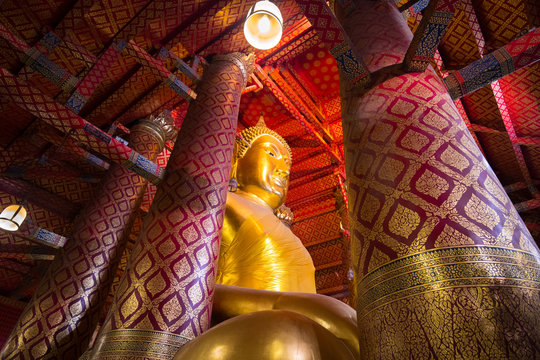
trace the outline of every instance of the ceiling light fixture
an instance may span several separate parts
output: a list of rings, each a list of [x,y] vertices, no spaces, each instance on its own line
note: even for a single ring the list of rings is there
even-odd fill
[[[264,0],[258,2],[250,8],[244,26],[244,35],[249,44],[257,49],[266,50],[271,48],[278,44],[282,35],[282,31],[283,19],[278,7],[270,1]]]
[[[27,215],[27,211],[26,210],[21,203],[15,205],[11,205],[5,208],[0,215],[0,228],[9,231],[17,231],[25,219]]]

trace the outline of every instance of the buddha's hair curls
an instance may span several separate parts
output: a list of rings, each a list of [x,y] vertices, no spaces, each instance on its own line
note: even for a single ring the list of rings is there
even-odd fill
[[[249,127],[243,130],[236,138],[236,158],[242,158],[245,154],[254,141],[258,138],[263,135],[269,135],[275,138],[282,143],[287,150],[289,154],[289,158],[292,162],[292,153],[291,149],[287,143],[284,138],[274,131],[264,126],[258,124],[255,126]]]

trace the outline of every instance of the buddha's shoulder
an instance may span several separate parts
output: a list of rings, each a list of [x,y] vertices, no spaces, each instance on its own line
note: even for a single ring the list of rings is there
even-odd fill
[[[238,194],[234,193],[228,193],[226,204],[226,212],[225,217],[232,216],[236,218],[244,220],[250,217],[260,218],[274,213],[272,211],[269,207],[262,206],[248,198]]]

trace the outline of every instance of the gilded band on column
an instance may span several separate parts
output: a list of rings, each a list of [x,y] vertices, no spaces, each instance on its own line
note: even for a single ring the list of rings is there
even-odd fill
[[[235,53],[215,56],[210,62],[197,89],[197,99],[191,103],[167,165],[165,178],[160,184],[127,267],[125,276],[120,284],[107,318],[98,337],[92,356],[101,359],[119,357],[163,359],[170,357],[177,349],[209,327],[220,236],[233,149],[240,96],[253,67],[253,57]]]
[[[340,21],[371,72],[376,72],[381,80],[360,92],[344,78],[341,79],[342,109],[352,243],[352,257],[355,273],[360,350],[365,358],[453,358],[459,354],[465,358],[532,358],[537,355],[540,341],[539,322],[540,259],[537,247],[498,180],[471,137],[443,83],[430,66],[425,72],[396,73],[396,67],[403,59],[413,36],[392,1],[369,2],[357,1],[355,10],[337,11]]]
[[[38,358],[77,358],[85,352],[97,324],[122,253],[131,230],[131,226],[148,182],[136,174],[118,165],[113,165],[105,176],[92,199],[79,215],[73,229],[73,234],[61,252],[56,257],[43,278],[34,297],[28,305],[2,351],[2,359],[21,358],[27,359]],[[164,113],[159,116],[141,120],[130,132],[130,147],[152,161],[162,151],[164,143],[175,131],[172,117]]]

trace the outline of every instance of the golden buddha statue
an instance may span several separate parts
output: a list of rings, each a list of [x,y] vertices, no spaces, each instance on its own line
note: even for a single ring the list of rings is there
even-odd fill
[[[314,266],[310,256],[298,237],[274,215],[274,211],[283,203],[287,193],[291,163],[291,150],[281,136],[260,123],[256,126],[244,130],[237,139],[232,169],[232,181],[236,181],[236,190],[228,194],[221,241],[217,279],[216,283],[266,290],[304,292],[315,293]]]
[[[228,194],[221,244],[212,315],[212,322],[217,325],[188,343],[174,356],[176,360],[199,359],[212,360],[243,359],[359,359],[355,310],[343,303],[330,297],[315,294],[314,267],[310,255],[297,237],[273,213],[283,202],[287,193],[292,152],[282,137],[259,122],[257,126],[244,130],[236,142],[232,171],[232,178],[237,180],[236,189]]]

